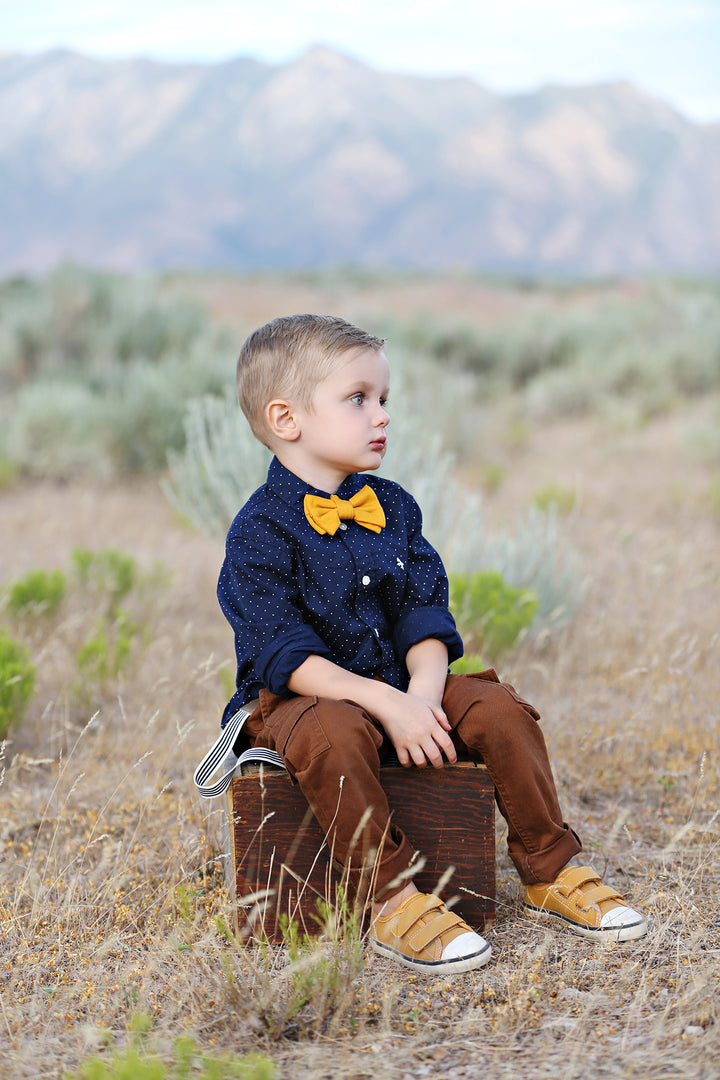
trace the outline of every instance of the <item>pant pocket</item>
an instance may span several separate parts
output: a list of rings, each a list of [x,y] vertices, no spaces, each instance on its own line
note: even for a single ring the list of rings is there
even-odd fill
[[[299,697],[283,700],[280,704],[274,695],[269,695],[263,702],[263,693],[261,690],[261,702],[265,722],[256,744],[266,745],[276,750],[289,766],[301,769],[303,761],[308,761],[329,748],[330,744],[316,714],[317,697]]]

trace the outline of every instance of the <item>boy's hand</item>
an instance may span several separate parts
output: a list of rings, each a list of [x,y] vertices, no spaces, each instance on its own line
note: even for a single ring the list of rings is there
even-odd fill
[[[451,764],[457,760],[457,754],[448,733],[451,727],[440,704],[445,683],[447,651],[441,643],[429,639],[416,645],[408,652],[410,681],[407,694],[383,681],[356,675],[320,656],[310,656],[294,671],[288,681],[288,687],[294,693],[355,702],[368,711],[382,726],[393,745],[402,766],[425,767],[428,763],[437,769],[444,766],[443,754]]]
[[[457,760],[456,751],[448,733],[451,729],[445,714],[440,706],[425,698],[395,690],[387,707],[376,715],[393,744],[402,767],[414,765],[421,768],[428,764],[441,769],[444,765],[443,754],[451,764]]]

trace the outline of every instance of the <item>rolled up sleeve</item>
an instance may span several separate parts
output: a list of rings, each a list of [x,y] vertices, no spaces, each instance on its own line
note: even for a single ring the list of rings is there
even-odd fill
[[[424,607],[408,612],[396,628],[394,637],[396,650],[403,659],[411,647],[426,638],[434,638],[444,642],[448,649],[448,661],[451,662],[463,655],[463,645],[454,620],[447,608],[437,607]]]
[[[331,652],[310,626],[295,627],[273,638],[262,650],[255,663],[255,671],[266,687],[272,692],[280,695],[287,694],[287,683],[293,672],[311,655],[320,655],[331,659]]]

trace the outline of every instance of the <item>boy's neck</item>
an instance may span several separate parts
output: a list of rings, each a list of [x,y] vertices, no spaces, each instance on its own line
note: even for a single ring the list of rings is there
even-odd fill
[[[307,464],[297,460],[293,454],[289,455],[275,449],[275,456],[286,469],[305,483],[312,487],[329,495],[336,492],[350,473],[331,468],[311,467]]]

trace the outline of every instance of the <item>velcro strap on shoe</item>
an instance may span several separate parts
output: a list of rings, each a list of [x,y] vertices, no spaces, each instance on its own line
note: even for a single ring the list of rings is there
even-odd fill
[[[436,909],[443,908],[443,901],[434,895],[418,893],[410,898],[401,908],[398,913],[397,934],[402,938],[414,926],[418,919]]]
[[[433,942],[442,936],[442,934],[451,929],[460,927],[464,925],[459,917],[448,911],[442,911],[433,917],[428,924],[409,935],[408,940],[414,950],[419,953],[425,949]]]
[[[599,905],[601,902],[611,900],[621,903],[623,903],[621,895],[616,890],[609,886],[605,885],[599,885],[597,886],[583,890],[583,897],[588,903]]]
[[[562,871],[556,880],[556,886],[564,892],[569,892],[575,889],[582,889],[584,886],[592,884],[600,886],[601,880],[599,876],[591,867],[569,867]]]

